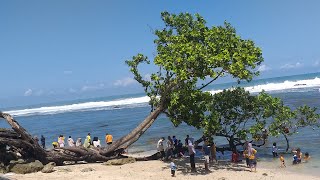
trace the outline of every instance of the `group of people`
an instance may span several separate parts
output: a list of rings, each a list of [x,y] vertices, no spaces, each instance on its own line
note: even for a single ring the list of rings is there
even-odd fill
[[[168,136],[167,139],[166,143],[164,137],[160,138],[160,139],[157,144],[157,149],[160,153],[163,160],[168,160],[174,157],[180,157],[184,155],[184,150],[182,142],[176,138],[176,136]]]
[[[203,145],[201,149],[203,153],[205,161],[204,163],[205,167],[205,169],[209,171],[209,162],[215,160],[216,160],[216,148],[214,143],[210,143],[209,140],[203,137],[196,141],[188,135],[187,135],[185,139],[184,146],[181,141],[182,140],[178,140],[175,136],[168,136],[166,143],[164,137],[160,138],[160,139],[157,144],[157,149],[161,156],[162,161],[163,160],[172,160],[172,158],[184,156],[187,151],[190,158],[191,171],[196,171],[195,162],[195,158],[196,152],[195,148],[197,147],[199,143],[203,141]],[[174,163],[172,161],[170,164],[172,176],[174,176],[175,171],[176,167]]]
[[[101,147],[101,142],[99,138],[98,137],[94,137],[91,141],[91,135],[89,132],[86,137],[84,142],[82,144],[82,140],[81,138],[77,138],[77,139],[75,142],[71,136],[68,137],[67,142],[68,147],[78,147],[82,146],[86,148],[92,147],[96,147],[97,148]],[[64,147],[66,146],[65,139],[65,138],[62,134],[58,137],[57,141],[52,142],[52,144],[53,148]],[[107,133],[106,132],[105,141],[107,145],[111,145],[113,141],[113,137],[111,134]],[[41,145],[44,149],[46,147],[45,142],[45,138],[42,134],[40,139],[41,143]],[[39,140],[37,136],[34,136],[34,140],[38,142]]]
[[[202,136],[199,140],[195,141],[187,135],[184,145],[182,144],[181,140],[179,140],[174,136],[168,136],[167,140],[163,137],[158,141],[157,146],[158,151],[161,155],[162,160],[172,160],[170,164],[171,174],[173,176],[175,176],[175,172],[177,168],[172,158],[184,156],[187,151],[190,158],[191,171],[196,171],[195,164],[195,157],[196,153],[195,148],[199,148],[198,144],[203,142],[202,148],[201,148],[204,159],[204,164],[205,170],[209,170],[208,165],[209,167],[209,162],[214,160],[217,161],[216,154],[216,147],[213,141],[209,141],[206,137]],[[243,153],[242,155],[245,160],[247,167],[252,171],[256,172],[257,164],[257,160],[256,156],[258,151],[254,148],[250,142],[246,142],[243,147]],[[300,148],[292,149],[293,157],[292,163],[295,165],[303,162],[301,161],[307,162],[311,157],[309,153],[307,152],[303,155]],[[283,154],[278,155],[278,148],[276,143],[273,143],[272,150],[272,154],[274,158],[279,158],[281,163],[281,167],[286,167],[285,163],[285,159]],[[241,162],[239,151],[234,147],[231,157],[231,162],[236,163]]]
[[[309,153],[307,152],[303,155],[300,148],[296,148],[298,149],[292,149],[292,163],[293,165],[300,164],[304,159],[304,162],[308,162],[309,161],[311,157]],[[272,148],[272,153],[274,158],[278,157],[278,148],[276,142],[274,142]],[[285,163],[285,159],[283,155],[284,154],[280,154],[280,158],[279,156],[280,162],[280,167],[286,167]]]

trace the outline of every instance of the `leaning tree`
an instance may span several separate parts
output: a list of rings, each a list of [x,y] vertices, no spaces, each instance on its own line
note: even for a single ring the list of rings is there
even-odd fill
[[[110,147],[98,150],[81,148],[60,148],[49,151],[42,150],[39,146],[23,128],[8,114],[1,113],[1,117],[5,118],[13,128],[13,131],[6,130],[5,133],[0,134],[0,144],[8,144],[10,140],[15,139],[9,146],[23,153],[23,149],[27,149],[36,158],[42,160],[42,162],[53,161],[57,162],[77,160],[96,161],[100,160],[104,161],[113,157],[136,141],[153,123],[161,113],[166,114],[172,122],[176,126],[183,122],[196,127],[200,128],[202,123],[205,119],[207,108],[206,104],[211,98],[211,94],[205,91],[204,88],[219,78],[226,76],[232,77],[239,81],[244,80],[249,81],[258,74],[257,68],[263,60],[261,49],[255,45],[252,40],[242,39],[230,24],[226,22],[221,26],[216,26],[208,27],[203,17],[198,14],[192,15],[188,13],[174,14],[164,12],[160,14],[164,24],[164,28],[155,31],[156,38],[154,42],[156,46],[157,51],[152,61],[160,69],[152,74],[150,80],[145,80],[139,70],[139,65],[152,62],[142,54],[138,54],[126,62],[135,78],[143,87],[146,94],[150,97],[151,113],[134,129],[128,134],[114,142]],[[14,134],[9,137],[8,134]]]

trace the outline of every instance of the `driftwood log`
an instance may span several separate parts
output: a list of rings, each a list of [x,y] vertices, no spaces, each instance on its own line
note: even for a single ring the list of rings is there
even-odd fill
[[[56,148],[51,150],[47,150],[43,149],[21,125],[10,115],[6,113],[0,112],[0,118],[4,118],[9,124],[13,130],[0,128],[0,153],[6,153],[8,146],[10,152],[14,154],[19,154],[19,158],[26,159],[35,159],[40,161],[44,164],[47,164],[49,162],[54,162],[58,165],[62,165],[64,161],[77,161],[96,162],[107,161],[111,159],[120,158],[126,158],[126,156],[121,155],[123,151],[138,139],[151,125],[163,109],[159,108],[153,111],[143,122],[127,135],[114,142],[111,147],[102,148],[96,149],[98,148],[70,147]],[[157,153],[151,156],[143,158],[139,158],[136,160],[150,160],[157,159],[160,157]],[[2,162],[6,160],[0,159],[0,162]],[[2,158],[5,157],[1,155]]]

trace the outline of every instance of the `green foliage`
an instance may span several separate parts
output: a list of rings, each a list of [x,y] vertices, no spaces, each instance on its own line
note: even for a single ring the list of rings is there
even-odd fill
[[[227,90],[213,95],[202,90],[205,86],[219,78],[228,75],[233,77],[238,80],[244,80],[249,81],[260,72],[256,71],[257,66],[263,61],[261,49],[255,45],[253,41],[243,39],[237,34],[235,29],[230,24],[226,22],[221,26],[207,27],[205,19],[198,14],[192,15],[188,13],[172,14],[164,11],[161,15],[165,28],[154,31],[156,38],[154,42],[156,46],[157,52],[153,60],[154,64],[158,66],[159,70],[151,75],[151,79],[146,81],[140,73],[138,66],[143,63],[151,63],[146,56],[139,54],[126,61],[136,80],[143,86],[146,93],[151,98],[150,105],[154,108],[161,107],[163,111],[170,119],[176,127],[183,122],[187,124],[198,128],[202,128],[206,134],[213,135],[218,135],[233,139],[235,137],[241,140],[247,139],[250,134],[253,137],[261,133],[262,129],[267,126],[271,135],[277,136],[281,134],[291,135],[297,128],[311,125],[314,126],[319,126],[319,115],[316,114],[316,110],[305,106],[301,107],[294,111],[288,107],[283,105],[281,99],[273,97],[264,92],[255,96],[251,95],[242,88],[238,88],[231,90]],[[196,86],[205,80],[210,82],[200,87]],[[295,129],[288,133],[286,129]]]
[[[319,120],[320,116],[317,112],[317,108],[311,108],[307,106],[302,106],[293,111],[287,106],[285,106],[281,99],[273,97],[264,92],[262,92],[257,95],[253,95],[241,88],[235,88],[237,89],[225,90],[223,92],[212,95],[212,100],[208,107],[207,117],[204,118],[206,122],[202,122],[202,127],[206,134],[226,137],[229,139],[237,139],[237,143],[248,139],[248,137],[260,137],[263,133],[262,129],[267,129],[269,135],[276,136],[281,134],[286,136],[298,132],[299,128],[308,126],[319,127],[320,123]]]
[[[150,104],[154,107],[162,106],[165,110],[164,111],[172,121],[176,125],[184,121],[196,127],[200,127],[199,122],[203,120],[207,101],[210,100],[208,93],[201,91],[197,85],[200,81],[213,79],[211,82],[218,78],[229,74],[239,80],[245,80],[250,81],[258,72],[254,69],[263,61],[261,48],[255,46],[254,42],[250,40],[245,40],[240,37],[229,23],[225,22],[223,26],[207,27],[205,19],[198,14],[194,16],[188,13],[174,14],[163,12],[161,16],[166,28],[157,30],[154,32],[157,37],[154,42],[157,49],[157,53],[153,61],[159,67],[159,71],[152,74],[150,81],[144,80],[138,69],[138,65],[142,63],[149,63],[148,58],[141,54],[139,54],[131,59],[126,61],[135,78],[144,88],[146,93],[151,99]]]

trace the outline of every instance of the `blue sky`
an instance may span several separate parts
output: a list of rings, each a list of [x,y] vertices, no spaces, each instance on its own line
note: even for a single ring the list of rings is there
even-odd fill
[[[318,72],[320,68],[319,34],[320,30],[319,16],[320,1],[315,0],[301,1],[294,0],[280,1],[276,0],[260,1],[251,0],[237,1],[172,1],[166,0],[160,1],[123,1],[119,0],[99,1],[58,0],[52,1],[27,1],[0,1],[0,54],[1,68],[0,75],[2,83],[0,90],[0,99],[15,100],[15,102],[32,101],[53,101],[68,98],[72,99],[131,93],[142,91],[135,83],[130,72],[124,61],[140,52],[151,57],[155,52],[153,41],[155,36],[151,33],[151,29],[163,28],[163,24],[160,17],[160,13],[165,10],[174,13],[187,12],[201,14],[207,21],[209,26],[222,24],[225,20],[231,23],[242,37],[252,39],[262,48],[265,61],[261,67],[262,73],[260,78],[314,72]],[[156,67],[145,67],[141,70],[146,75],[154,71]]]

